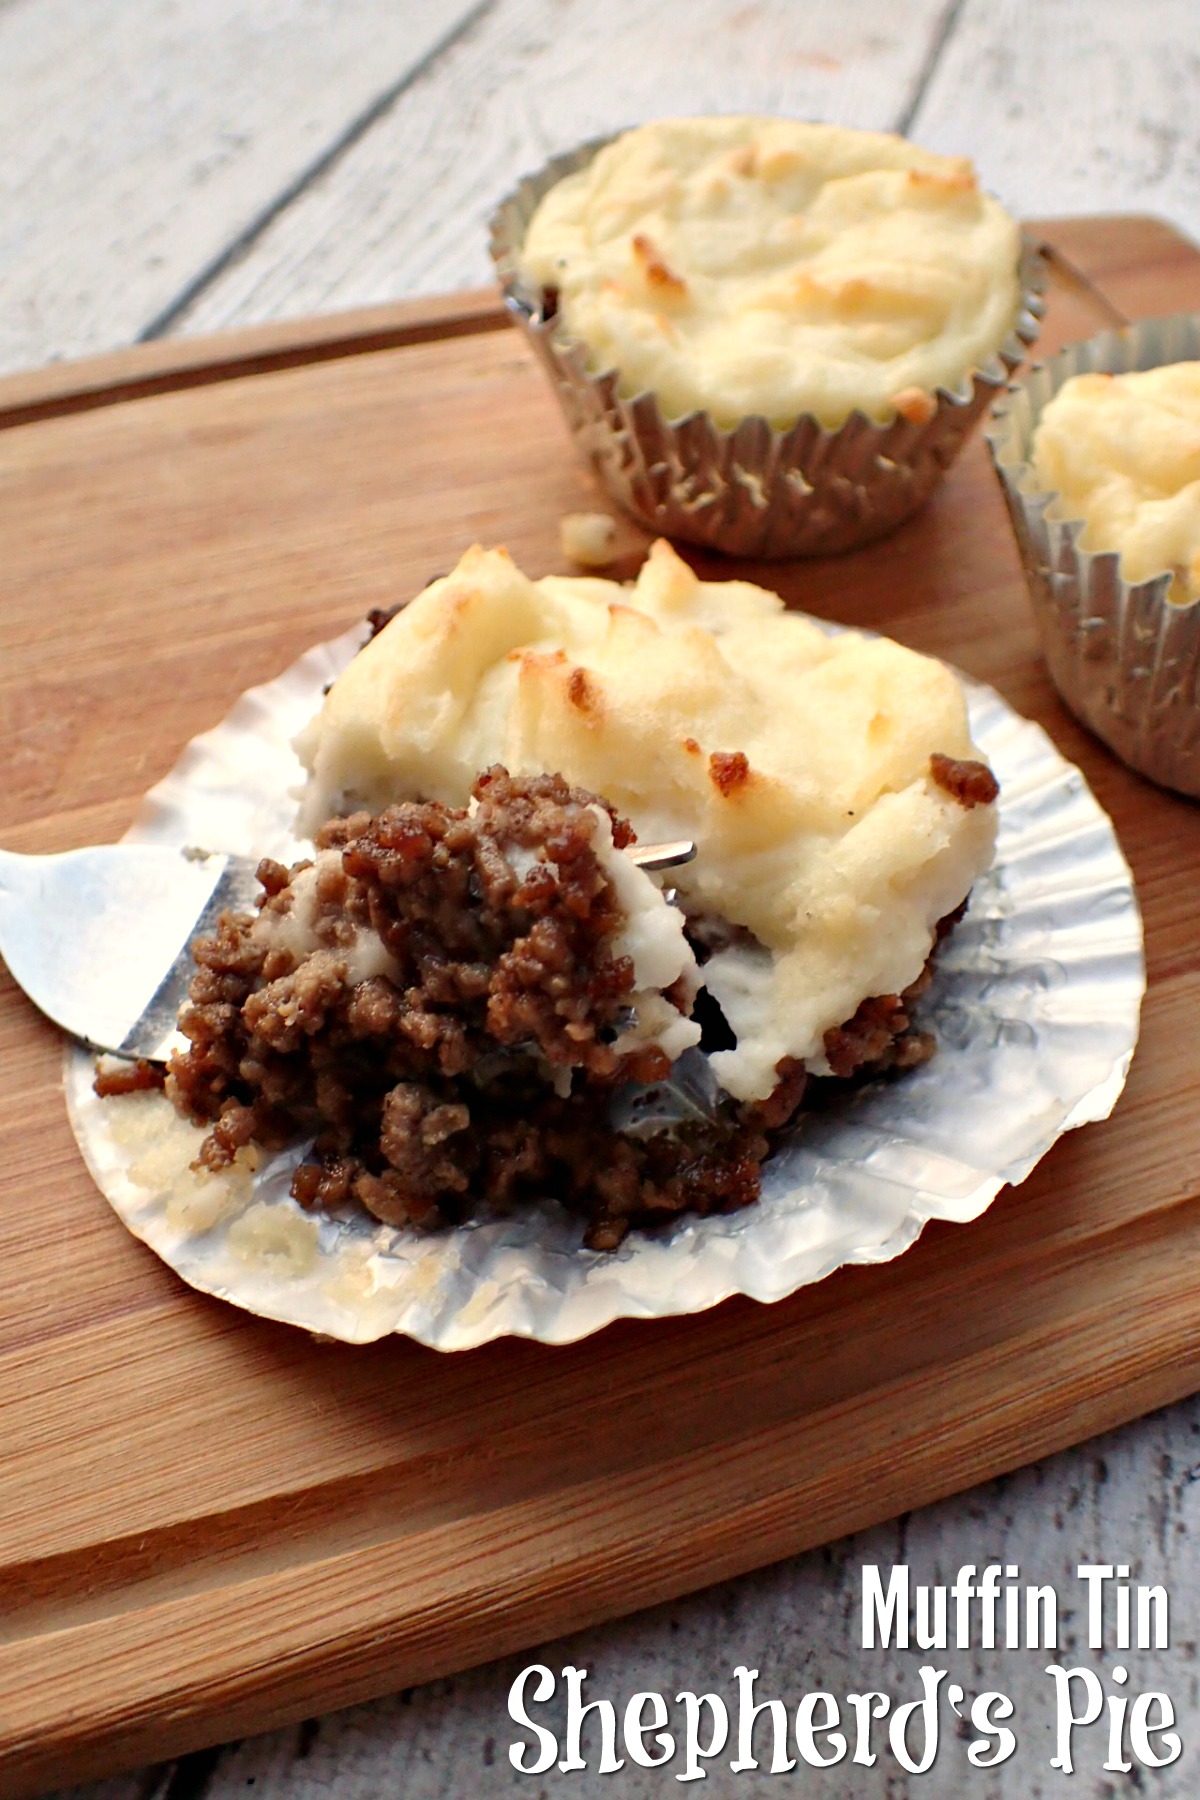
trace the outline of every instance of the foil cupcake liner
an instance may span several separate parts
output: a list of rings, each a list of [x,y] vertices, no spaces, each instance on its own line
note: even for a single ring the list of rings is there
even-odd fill
[[[986,436],[1011,517],[1050,674],[1069,709],[1126,764],[1158,783],[1191,797],[1200,797],[1200,600],[1183,606],[1170,602],[1171,571],[1134,584],[1124,579],[1117,552],[1090,552],[1081,546],[1086,522],[1053,516],[1058,494],[1038,487],[1031,466],[1032,441],[1045,406],[1071,376],[1093,372],[1124,373],[1200,358],[1200,314],[1181,314],[1109,330],[1033,366],[995,406]]]
[[[506,307],[527,337],[547,371],[577,445],[618,505],[656,533],[734,555],[763,558],[831,554],[863,545],[894,530],[924,502],[958,454],[974,424],[1022,361],[1037,335],[1044,310],[1045,264],[1037,245],[1023,239],[1020,266],[1021,304],[1011,333],[984,365],[967,373],[956,389],[937,388],[933,415],[923,424],[902,418],[880,425],[857,411],[834,430],[807,414],[782,431],[760,416],[748,416],[731,429],[720,427],[705,410],[668,420],[651,391],[624,397],[618,370],[589,371],[586,345],[567,336],[558,317],[545,311],[544,296],[525,287],[517,264],[526,229],[541,198],[555,183],[585,166],[612,137],[604,136],[557,157],[521,181],[491,216],[490,248]]]
[[[161,1093],[102,1100],[93,1093],[95,1058],[77,1046],[65,1053],[67,1112],[89,1170],[125,1226],[194,1287],[257,1314],[352,1343],[400,1332],[442,1351],[468,1348],[510,1333],[554,1344],[574,1341],[621,1317],[656,1318],[700,1311],[738,1293],[773,1302],[849,1263],[883,1263],[907,1250],[930,1219],[964,1223],[980,1215],[1005,1185],[1021,1181],[1064,1131],[1107,1117],[1120,1095],[1133,1052],[1145,982],[1141,922],[1131,876],[1108,820],[1081,777],[1040,730],[983,685],[965,681],[973,737],[1002,784],[996,863],[974,887],[968,912],[942,949],[920,1021],[937,1035],[938,1054],[900,1079],[869,1084],[783,1132],[764,1168],[761,1200],[740,1212],[682,1219],[665,1232],[634,1231],[612,1254],[584,1249],[581,1222],[549,1199],[512,1216],[429,1235],[385,1225],[358,1210],[305,1213],[287,1191],[303,1146],[262,1158],[257,1166],[202,1179],[189,1170],[204,1134],[179,1117]],[[169,775],[149,792],[128,839],[191,844],[293,860],[311,850],[292,835],[301,767],[290,744],[364,639],[359,626],[332,644],[314,648],[271,684],[243,695],[223,723],[188,746]]]

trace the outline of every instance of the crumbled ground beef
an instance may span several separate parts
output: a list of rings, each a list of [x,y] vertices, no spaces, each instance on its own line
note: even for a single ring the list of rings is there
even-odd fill
[[[743,1107],[741,1115],[745,1122],[756,1124],[763,1131],[779,1130],[792,1119],[802,1104],[808,1081],[808,1076],[803,1060],[785,1056],[776,1066],[777,1086],[764,1101]]]
[[[220,1169],[252,1142],[272,1151],[311,1136],[314,1151],[295,1173],[291,1192],[306,1207],[362,1206],[386,1223],[435,1230],[552,1194],[582,1218],[588,1246],[613,1250],[632,1226],[655,1226],[681,1214],[737,1210],[756,1200],[771,1137],[823,1088],[794,1058],[780,1063],[778,1086],[764,1102],[737,1108],[729,1101],[718,1120],[643,1137],[617,1135],[608,1123],[608,1102],[619,1081],[660,1079],[667,1063],[655,1046],[620,1055],[614,1046],[634,979],[631,964],[609,952],[622,915],[594,846],[596,799],[550,774],[519,781],[494,768],[477,780],[473,811],[415,802],[332,822],[321,832],[304,943],[286,929],[298,906],[294,880],[314,865],[262,862],[259,914],[223,916],[214,935],[194,942],[197,971],[179,1025],[191,1044],[169,1067],[168,1090],[179,1109],[208,1129],[198,1163]],[[932,1039],[912,1026],[910,1007],[928,980],[929,971],[905,994],[868,1000],[825,1043],[836,1076],[864,1078],[912,1066],[932,1053]],[[697,916],[687,926],[700,959],[746,933]],[[99,1078],[98,1091],[115,1093],[155,1084],[151,1065]],[[350,965],[367,933],[387,970],[353,980]],[[706,1049],[733,1041],[725,1021],[702,993]],[[610,811],[619,848],[632,841],[632,831]]]
[[[413,802],[331,823],[318,838],[318,859],[311,943],[299,959],[280,928],[297,903],[292,881],[310,866],[264,862],[259,873],[264,892],[258,916],[227,916],[193,948],[198,968],[180,1024],[191,1046],[171,1063],[169,1087],[177,1106],[208,1129],[199,1161],[219,1169],[250,1141],[271,1149],[313,1135],[314,1157],[297,1171],[292,1192],[306,1205],[360,1204],[387,1222],[433,1228],[552,1191],[585,1216],[589,1244],[613,1248],[632,1224],[744,1205],[755,1197],[766,1142],[755,1122],[734,1120],[646,1143],[615,1137],[605,1121],[608,1098],[618,1081],[660,1079],[669,1067],[658,1046],[615,1047],[633,983],[632,964],[608,948],[624,917],[595,849],[595,798],[550,775],[519,781],[494,768],[476,782],[474,812]],[[387,955],[388,971],[353,982],[348,967],[364,929]],[[614,843],[632,842],[629,825],[614,817]],[[570,1091],[555,1093],[547,1075],[565,1070]]]
[[[844,1079],[859,1075],[866,1069],[872,1075],[919,1066],[934,1054],[936,1046],[932,1034],[914,1028],[911,1016],[913,1006],[929,985],[932,975],[932,956],[917,981],[899,995],[886,995],[865,999],[848,1022],[825,1033],[823,1046],[833,1076]]]
[[[966,809],[993,803],[999,795],[999,785],[990,768],[983,762],[970,759],[955,759],[940,753],[934,753],[929,761],[932,780]]]
[[[162,1064],[144,1059],[138,1059],[133,1062],[122,1063],[115,1067],[110,1066],[98,1072],[94,1084],[95,1091],[99,1097],[111,1097],[149,1090],[160,1089],[164,1086],[166,1072]]]

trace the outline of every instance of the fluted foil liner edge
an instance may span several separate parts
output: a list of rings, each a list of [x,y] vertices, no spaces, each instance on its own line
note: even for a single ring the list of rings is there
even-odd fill
[[[1110,823],[1081,777],[1037,726],[1019,718],[992,689],[967,682],[972,734],[1001,781],[999,848],[994,868],[976,884],[968,913],[943,948],[921,1022],[936,1031],[940,1050],[926,1066],[864,1088],[786,1132],[765,1166],[762,1200],[740,1213],[682,1220],[666,1233],[633,1232],[614,1254],[583,1249],[581,1223],[549,1201],[514,1217],[428,1236],[384,1225],[355,1210],[334,1216],[305,1214],[286,1191],[301,1149],[266,1158],[255,1172],[200,1179],[187,1171],[202,1138],[159,1094],[97,1099],[92,1055],[70,1048],[64,1070],[68,1113],[90,1172],[128,1228],[194,1287],[263,1316],[355,1343],[398,1331],[440,1350],[467,1349],[508,1333],[557,1344],[576,1340],[621,1317],[654,1318],[701,1311],[736,1293],[773,1302],[849,1263],[887,1262],[911,1245],[931,1218],[962,1223],[976,1218],[1007,1183],[1021,1181],[1065,1130],[1107,1117],[1122,1090],[1136,1040],[1144,979],[1141,921],[1130,873]],[[311,849],[291,835],[300,769],[290,742],[363,640],[361,628],[308,653],[273,683],[245,694],[222,724],[187,746],[172,772],[149,793],[127,838],[294,859]]]
[[[881,425],[857,411],[840,427],[831,430],[809,415],[782,431],[761,417],[749,417],[726,430],[702,410],[670,421],[651,392],[622,397],[617,370],[589,371],[586,346],[566,336],[557,317],[545,317],[541,295],[524,287],[517,263],[525,232],[541,197],[560,180],[585,166],[611,138],[605,135],[564,154],[522,180],[491,216],[490,249],[506,307],[528,339],[549,376],[576,444],[616,502],[656,533],[731,554],[768,558],[836,553],[863,545],[892,531],[921,506],[957,456],[975,423],[1024,358],[1038,333],[1044,309],[1045,264],[1037,245],[1024,238],[1020,264],[1021,305],[1011,333],[987,363],[965,375],[957,389],[937,389],[933,414],[925,424],[904,419]]]
[[[1200,358],[1200,313],[1162,317],[1107,331],[1036,364],[997,401],[985,433],[1011,518],[1050,674],[1069,709],[1129,766],[1162,785],[1194,798],[1200,797],[1200,601],[1178,606],[1167,599],[1173,578],[1169,572],[1136,584],[1124,580],[1118,553],[1085,551],[1080,542],[1086,528],[1084,521],[1049,517],[1058,496],[1037,486],[1030,462],[1033,437],[1044,408],[1070,377],[1091,372],[1125,373]]]

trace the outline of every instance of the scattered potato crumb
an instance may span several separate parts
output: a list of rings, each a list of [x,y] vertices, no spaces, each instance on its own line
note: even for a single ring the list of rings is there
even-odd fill
[[[151,1090],[143,1090],[124,1095],[111,1097],[105,1101],[105,1116],[110,1137],[115,1144],[131,1150],[155,1147],[161,1138],[163,1118],[174,1119],[174,1112],[166,1112],[162,1094]]]
[[[918,425],[927,424],[934,416],[937,410],[935,398],[928,392],[916,387],[910,387],[894,395],[894,404],[897,412],[909,422]]]
[[[309,1272],[315,1263],[318,1251],[318,1223],[287,1206],[272,1206],[263,1202],[255,1202],[230,1227],[228,1240],[231,1249],[246,1265],[272,1265],[282,1275],[301,1275]]]
[[[167,1221],[173,1230],[190,1237],[201,1235],[228,1221],[230,1217],[249,1203],[252,1192],[248,1178],[241,1181],[222,1172],[222,1176],[202,1175],[189,1170],[179,1177],[166,1199],[165,1210]]]
[[[340,1247],[335,1267],[336,1272],[333,1278],[325,1281],[323,1285],[327,1297],[336,1303],[353,1309],[372,1296],[377,1286],[373,1264],[376,1251],[372,1240],[357,1244],[346,1243]]]
[[[614,560],[617,529],[615,520],[606,513],[589,512],[565,514],[560,521],[560,545],[565,557],[582,567],[606,567]]]

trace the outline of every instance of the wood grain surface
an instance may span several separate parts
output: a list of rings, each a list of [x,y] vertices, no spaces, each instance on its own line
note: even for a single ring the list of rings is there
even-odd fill
[[[1115,817],[1145,907],[1151,987],[1129,1088],[1113,1120],[1065,1139],[1029,1181],[969,1228],[934,1228],[896,1264],[843,1273],[770,1309],[736,1300],[700,1318],[620,1326],[560,1351],[511,1342],[448,1358],[398,1340],[362,1350],[320,1344],[193,1295],[123,1232],[87,1178],[62,1112],[58,1038],[0,977],[0,1154],[4,1199],[0,1215],[0,1792],[13,1796],[392,1689],[687,1590],[921,1504],[1200,1386],[1200,1134],[1187,1041],[1200,990],[1194,927],[1200,811],[1137,780],[1090,741],[1056,702],[1038,659],[1014,551],[982,445],[974,442],[931,507],[889,541],[845,559],[772,568],[769,577],[796,604],[949,656],[1045,724]],[[41,419],[27,377],[9,387],[10,424],[0,432],[0,733],[5,769],[0,830],[11,847],[41,851],[116,835],[188,738],[310,643],[424,582],[472,538],[504,542],[533,574],[557,566],[557,518],[589,493],[551,401],[515,332],[414,335],[406,317],[392,346],[319,331],[322,361],[290,367],[220,347],[225,379],[95,405],[100,386],[123,393],[113,366],[78,374],[87,409],[70,413],[57,377]],[[1200,304],[1200,256],[1153,222],[1125,219],[1046,228],[1063,255],[1046,342],[1082,335],[1126,314]]]

